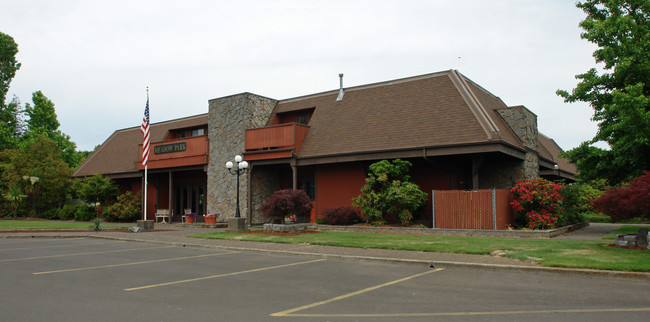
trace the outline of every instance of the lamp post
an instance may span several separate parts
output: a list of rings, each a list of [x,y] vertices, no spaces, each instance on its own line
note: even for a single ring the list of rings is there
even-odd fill
[[[244,161],[240,155],[236,155],[234,159],[236,164],[231,161],[226,162],[226,167],[230,173],[237,176],[236,191],[237,191],[236,196],[237,203],[236,204],[236,209],[235,218],[240,218],[239,195],[239,179],[240,175],[245,173],[248,167],[248,162]]]

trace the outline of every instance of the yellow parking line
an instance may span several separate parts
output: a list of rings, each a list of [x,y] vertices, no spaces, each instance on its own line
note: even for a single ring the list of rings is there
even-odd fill
[[[233,251],[231,252],[221,253],[200,255],[183,257],[164,259],[144,261],[127,263],[87,267],[68,269],[58,270],[52,271],[36,272],[32,274],[39,275],[57,273],[77,271],[86,270],[117,267],[124,266],[144,264],[179,260],[205,257],[216,256],[238,253],[239,252]]]
[[[330,299],[306,305],[292,309],[284,311],[271,314],[271,316],[277,317],[280,316],[297,316],[292,313],[315,307],[330,303],[361,294],[378,289],[383,287],[392,285],[396,284],[418,277],[435,272],[443,270],[445,268],[437,268],[437,269],[424,272],[393,281],[371,287],[354,292],[335,297]]]
[[[431,317],[454,316],[470,316],[493,315],[514,315],[537,314],[571,313],[609,313],[632,312],[637,312],[650,311],[650,308],[615,308],[605,309],[600,308],[596,309],[577,309],[555,310],[542,310],[520,311],[498,311],[476,312],[451,312],[429,313],[398,313],[376,314],[290,314],[282,315],[281,316],[298,317],[311,317],[330,318],[335,317],[358,318],[401,317]],[[279,316],[281,315],[272,315],[273,316]]]
[[[314,260],[303,262],[294,263],[275,266],[260,268],[237,272],[228,273],[196,278],[177,281],[163,283],[144,286],[124,289],[126,291],[132,291],[145,289],[157,287],[198,281],[222,277],[238,275],[242,274],[262,271],[293,266],[312,263],[323,261],[326,259],[317,259],[319,260]]]
[[[175,246],[161,246],[159,247],[136,248],[130,249],[123,249],[107,251],[93,252],[66,254],[43,256],[23,258],[5,259],[1,259],[0,262],[6,262],[26,260],[40,259],[49,258],[63,257],[72,256],[89,255],[100,254],[131,251],[140,250],[153,249],[177,247]]]
[[[10,251],[17,250],[34,249],[51,248],[58,247],[73,246],[77,246],[77,244],[61,244],[57,245],[40,246],[36,247],[24,247],[18,248],[4,249],[0,249],[0,251]],[[89,243],[83,244],[83,246],[88,245],[93,245],[106,244],[105,240],[104,242]],[[124,243],[124,241],[119,241],[120,243]]]

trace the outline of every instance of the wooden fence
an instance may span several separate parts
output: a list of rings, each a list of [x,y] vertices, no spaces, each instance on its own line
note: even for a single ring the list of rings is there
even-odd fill
[[[458,229],[477,229],[502,230],[514,223],[514,212],[509,203],[512,199],[512,194],[507,190],[501,190],[493,189],[491,190],[463,191],[451,190],[442,190],[432,191],[433,224],[433,228]]]

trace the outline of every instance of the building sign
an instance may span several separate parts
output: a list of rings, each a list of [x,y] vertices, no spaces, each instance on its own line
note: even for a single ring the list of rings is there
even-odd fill
[[[169,153],[182,152],[186,151],[187,147],[186,146],[186,142],[181,142],[177,143],[169,144],[164,145],[154,146],[154,154],[165,154]]]

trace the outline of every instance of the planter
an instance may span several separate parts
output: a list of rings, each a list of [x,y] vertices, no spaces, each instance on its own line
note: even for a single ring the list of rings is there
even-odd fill
[[[206,216],[204,217],[205,221],[205,224],[216,224],[217,216]]]
[[[194,223],[195,217],[193,216],[186,216],[186,223],[190,224]]]

